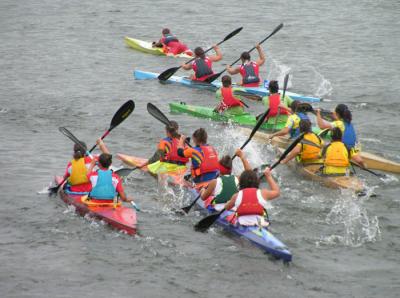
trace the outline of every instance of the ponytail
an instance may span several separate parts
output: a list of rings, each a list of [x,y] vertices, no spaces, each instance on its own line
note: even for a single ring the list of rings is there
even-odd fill
[[[339,104],[335,109],[336,114],[340,117],[340,119],[344,121],[345,122],[350,124],[352,120],[352,115],[350,110],[349,110],[347,105],[343,104]]]
[[[80,160],[78,159],[83,158],[87,149],[87,147],[85,143],[83,142],[81,142],[81,145],[77,144],[74,145],[74,151],[73,158],[76,160]]]

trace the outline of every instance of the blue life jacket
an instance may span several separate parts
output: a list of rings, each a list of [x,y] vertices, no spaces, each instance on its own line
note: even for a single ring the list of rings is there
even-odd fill
[[[298,112],[296,112],[295,115],[297,115],[300,119],[298,123],[293,126],[297,126],[296,128],[292,128],[290,132],[290,138],[295,138],[299,136],[300,135],[300,131],[299,124],[301,120],[306,120],[310,121],[309,117],[304,113]]]
[[[205,60],[201,58],[195,58],[197,59],[193,62],[195,63],[197,68],[195,74],[196,78],[201,78],[205,76],[213,74],[213,72],[211,68],[210,68]]]
[[[345,129],[342,137],[342,141],[345,145],[348,150],[349,150],[355,147],[356,141],[356,135],[355,130],[352,124],[347,122],[343,121]]]
[[[113,199],[116,195],[117,194],[116,189],[113,185],[112,180],[112,171],[110,170],[100,170],[100,168],[97,172],[98,178],[97,177],[97,182],[95,186],[91,191],[89,195],[89,197],[91,197],[95,199],[103,199],[108,200]]]
[[[179,42],[177,41],[179,41],[176,37],[171,34],[168,34],[163,37],[165,37],[164,42],[164,44],[168,46],[169,43],[173,41]]]
[[[254,67],[253,62],[245,64],[243,66],[245,74],[243,78],[243,84],[258,83],[260,80],[255,71]]]

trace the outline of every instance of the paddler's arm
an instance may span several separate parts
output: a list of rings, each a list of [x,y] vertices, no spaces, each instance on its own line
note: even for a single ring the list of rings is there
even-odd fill
[[[278,136],[283,136],[287,135],[290,131],[290,128],[289,127],[285,127],[279,131],[272,134],[269,138],[270,139],[271,139]]]
[[[236,68],[229,66],[231,65],[227,65],[226,68],[228,73],[231,75],[239,74],[240,72],[240,68],[238,67],[234,67]]]
[[[257,44],[256,47],[257,50],[259,55],[259,58],[256,62],[256,63],[258,66],[262,66],[265,62],[266,58],[265,57],[264,51],[262,49],[260,44]]]
[[[214,45],[213,48],[216,54],[217,55],[209,56],[209,59],[213,62],[217,62],[221,60],[222,60],[223,56],[222,57],[222,53],[220,49],[217,45]]]
[[[252,169],[244,153],[241,149],[236,149],[235,154],[237,156],[241,159],[244,169],[245,170],[252,170]]]
[[[116,190],[117,191],[119,195],[122,200],[122,201],[126,202],[130,202],[134,200],[132,199],[134,198],[126,196],[125,192],[122,185],[122,182],[119,177],[118,180],[118,182]]]
[[[266,189],[262,189],[262,194],[265,200],[272,200],[280,196],[280,189],[278,185],[273,178],[271,174],[271,170],[268,168],[266,168],[264,172],[265,178],[271,189],[270,190]]]
[[[237,196],[237,194],[234,194],[230,200],[225,204],[225,209],[228,210],[232,209],[235,205],[236,200]]]
[[[177,152],[178,156],[183,157],[191,158],[192,156],[192,150],[194,150],[193,148],[189,148],[191,147],[185,149],[185,143],[186,137],[185,135],[181,135],[181,136],[178,143],[178,148]]]
[[[320,109],[316,109],[316,112],[317,124],[320,129],[332,129],[332,124],[324,120],[321,116]]]
[[[294,158],[299,154],[300,154],[301,150],[301,144],[297,144],[295,148],[293,148],[293,150],[279,163],[284,164],[285,164]]]
[[[93,169],[96,165],[97,160],[94,158],[91,162],[87,172],[88,176],[92,173]]]
[[[201,198],[203,201],[205,200],[212,195],[213,195],[215,188],[217,184],[217,179],[213,179],[207,186],[207,187],[201,189],[200,194],[201,192]]]
[[[111,154],[104,142],[100,137],[96,142],[99,147],[99,149],[100,149],[102,153]]]
[[[187,63],[186,65],[186,63],[182,63],[181,66],[184,70],[191,70],[193,68],[191,63]]]

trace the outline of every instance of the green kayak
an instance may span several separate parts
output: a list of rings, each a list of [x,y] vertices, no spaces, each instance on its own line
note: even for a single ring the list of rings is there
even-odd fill
[[[189,105],[183,102],[174,102],[169,104],[171,113],[185,113],[197,117],[202,118],[206,118],[214,120],[214,121],[229,122],[237,124],[244,126],[252,127],[256,125],[257,121],[255,116],[245,112],[241,114],[233,114],[229,113],[229,110],[221,114],[214,111],[214,108],[205,107],[201,106]],[[281,115],[277,117],[272,117],[267,120],[269,121],[265,123],[260,127],[265,130],[278,130],[282,129],[285,125],[287,120],[287,115]]]

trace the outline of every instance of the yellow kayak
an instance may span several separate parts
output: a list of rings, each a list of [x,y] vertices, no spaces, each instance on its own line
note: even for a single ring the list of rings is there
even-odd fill
[[[162,48],[152,47],[152,43],[151,42],[143,41],[141,40],[128,37],[125,37],[125,43],[130,47],[136,50],[146,53],[153,54],[153,55],[166,56],[178,58],[191,58],[193,57],[183,53],[177,55],[168,54],[164,53],[164,52]]]

